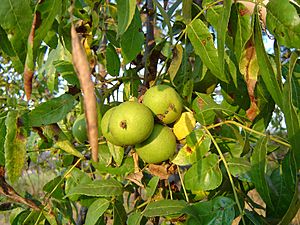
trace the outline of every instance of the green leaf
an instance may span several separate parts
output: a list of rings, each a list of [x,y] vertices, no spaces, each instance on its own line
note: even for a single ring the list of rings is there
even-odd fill
[[[54,215],[46,211],[42,211],[43,213],[43,215],[46,219],[50,225],[57,225],[58,224]]]
[[[26,48],[23,46],[27,46],[27,41],[31,26],[33,17],[31,8],[28,0],[1,0],[0,15],[0,24],[10,38],[9,39],[21,62],[24,64],[26,56]],[[22,70],[17,72],[23,72]]]
[[[217,28],[217,45],[219,61],[220,69],[221,73],[224,73],[225,75],[225,62],[224,58],[225,52],[225,41],[230,14],[231,10],[232,0],[224,0],[223,3],[223,8],[221,16],[220,16]]]
[[[182,61],[183,55],[183,49],[181,45],[175,45],[174,49],[173,50],[173,57],[169,68],[168,69],[168,73],[172,82],[173,82],[174,79],[180,67]]]
[[[243,4],[237,3],[233,5],[232,12],[231,21],[230,19],[234,40],[234,50],[237,61],[238,63],[240,60],[241,54],[244,49],[247,42],[250,38],[252,34],[252,30],[251,17],[249,13],[242,14],[239,12],[245,12],[243,11],[247,9],[246,8]]]
[[[175,3],[173,4],[168,12],[168,14],[161,5],[158,0],[155,0],[155,4],[159,10],[163,18],[163,23],[162,27],[165,27],[166,24],[168,28],[168,34],[170,38],[170,42],[172,42],[173,38],[173,30],[172,25],[170,19],[171,21],[171,15],[172,7],[177,5],[177,3]]]
[[[107,197],[118,196],[123,194],[123,186],[117,181],[113,179],[109,179],[107,180],[97,180],[90,183],[80,184],[70,189],[68,194],[65,196],[67,197],[78,194],[81,195],[99,197]]]
[[[126,224],[127,216],[125,209],[123,205],[123,202],[122,202],[118,200],[114,202],[113,207],[113,225],[124,225]]]
[[[124,148],[125,147],[121,146],[114,145],[109,142],[107,142],[110,152],[113,158],[117,165],[118,166],[120,166],[122,163],[124,155]]]
[[[186,137],[186,141],[188,143],[182,147],[179,151],[177,155],[172,161],[174,164],[182,166],[189,165],[193,164],[199,160],[209,151],[211,143],[211,140],[208,135],[206,135],[204,131],[200,129],[197,129],[193,131]]]
[[[112,156],[109,149],[107,145],[107,143],[103,143],[102,145],[102,143],[98,145],[98,149],[99,155],[98,153],[99,163],[105,165],[103,166],[108,166],[112,161]]]
[[[295,7],[287,0],[273,0],[268,2],[267,7],[267,16],[266,21],[267,29],[273,34],[280,44],[290,48],[300,48],[300,19],[297,11]]]
[[[26,153],[26,135],[24,132],[23,127],[20,127],[22,121],[19,117],[19,113],[16,111],[9,111],[6,118],[5,123],[6,129],[6,133],[4,145],[5,155],[5,167],[7,175],[10,181],[14,182],[22,175],[22,171],[25,163]]]
[[[6,119],[6,113],[0,113],[0,166],[4,166],[5,164],[5,145],[6,131],[6,127],[5,123]]]
[[[88,209],[85,221],[85,225],[92,225],[96,224],[98,220],[104,213],[108,208],[111,202],[105,199],[100,198],[93,202],[89,208]]]
[[[79,184],[86,184],[91,182],[91,178],[86,173],[82,171],[77,168],[74,168],[66,179],[65,184],[65,193],[68,194],[71,189]],[[73,195],[69,197],[71,201],[74,201],[78,200],[79,196],[80,195]]]
[[[7,36],[7,34],[4,29],[0,26],[0,48],[11,60],[15,69],[19,72],[23,72],[23,64],[20,60],[20,59],[17,55],[10,41]]]
[[[115,49],[112,44],[109,43],[106,49],[106,58],[107,62],[106,67],[107,65],[107,71],[110,75],[114,76],[118,76],[119,75],[120,67],[120,60],[118,55]]]
[[[196,191],[199,190],[205,190],[203,191],[216,189],[221,184],[222,180],[222,173],[219,167],[219,159],[217,155],[215,154],[210,154],[205,158],[192,165],[192,166],[186,173],[184,177],[184,182],[188,190]]]
[[[40,18],[39,23],[40,23],[35,32],[35,39],[34,37],[35,44],[35,48],[38,48],[40,44],[40,41],[44,39],[48,33],[51,28],[56,16],[57,16],[61,9],[62,0],[45,0],[43,1],[37,5],[37,9],[36,9],[40,16]]]
[[[129,225],[140,225],[142,221],[143,217],[143,214],[141,212],[137,211],[135,212],[134,212],[128,216],[127,223]]]
[[[261,75],[266,86],[269,92],[277,105],[281,108],[283,103],[282,100],[282,90],[281,90],[277,80],[269,58],[265,50],[262,38],[262,34],[259,17],[257,11],[255,14],[254,38],[255,44],[255,49],[257,54],[257,58],[260,70]]]
[[[44,185],[43,190],[44,191],[48,193],[51,193],[51,197],[55,198],[59,200],[62,200],[64,196],[64,191],[61,184],[63,183],[62,180],[63,180],[62,176],[58,176],[48,182]]]
[[[143,215],[147,217],[164,216],[168,216],[176,214],[180,214],[183,209],[187,206],[187,203],[185,201],[181,200],[173,200],[165,199],[163,200],[162,200],[151,202],[148,204],[143,213]]]
[[[57,73],[65,79],[68,83],[76,86],[79,88],[80,88],[80,84],[77,76],[74,70],[73,64],[71,62],[64,60],[56,60],[58,61],[53,61],[53,65],[55,68]]]
[[[159,180],[159,177],[155,176],[153,176],[148,183],[146,189],[146,194],[147,198],[151,198],[154,194],[156,190]]]
[[[136,70],[137,69],[129,69],[125,71],[123,78],[124,89],[123,92],[123,99],[124,101],[128,101],[130,98],[131,97],[138,97],[139,93],[139,88],[141,84],[142,84],[139,76]]]
[[[107,174],[123,176],[134,172],[134,162],[132,157],[127,157],[119,167],[108,166],[103,164],[104,163],[93,163],[94,167],[102,174],[108,173]]]
[[[28,114],[30,126],[35,127],[37,127],[51,124],[56,123],[63,119],[67,114],[67,113],[71,111],[75,104],[75,100],[73,96],[68,94],[64,94],[59,97],[50,100],[39,105]]]
[[[191,21],[192,13],[192,7],[193,1],[191,0],[183,0],[182,7],[182,12],[184,20],[186,24],[190,22]]]
[[[198,97],[194,99],[192,103],[192,107],[195,112],[195,117],[198,122],[202,124],[200,125],[208,125],[214,123],[216,114],[213,109],[213,108],[217,108],[217,103],[215,103],[213,99],[209,95],[197,93]]]
[[[188,36],[195,50],[195,53],[200,56],[200,57],[203,62],[210,70],[215,76],[221,80],[226,82],[228,80],[225,74],[220,69],[217,49],[215,48],[212,35],[209,31],[208,27],[207,27],[201,20],[197,19],[188,25],[187,30]]]
[[[272,209],[274,209],[274,207],[271,200],[269,187],[267,183],[266,176],[266,168],[267,148],[267,139],[266,137],[262,137],[257,143],[254,149],[251,159],[251,173],[252,181],[254,184],[256,189],[266,204]]]
[[[126,64],[130,62],[141,52],[143,43],[144,43],[144,35],[142,31],[142,27],[140,15],[140,14],[137,8],[133,19],[130,25],[125,33],[121,35],[121,40],[120,40],[122,52],[121,52],[124,59],[124,63]]]
[[[183,211],[188,214],[189,218],[187,222],[187,225],[208,225],[212,224],[217,225],[231,225],[235,217],[235,208],[234,210],[235,203],[231,198],[218,196],[210,201],[196,203],[186,207]]]
[[[121,35],[128,29],[134,17],[136,8],[136,0],[117,0],[117,4],[118,22],[118,34]]]
[[[247,159],[243,158],[230,158],[226,160],[228,161],[227,162],[231,175],[237,178],[242,181],[248,182],[252,182],[251,175],[251,165],[249,161]]]

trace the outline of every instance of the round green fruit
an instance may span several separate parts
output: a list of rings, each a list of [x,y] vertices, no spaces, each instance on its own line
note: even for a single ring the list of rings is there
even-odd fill
[[[101,130],[103,135],[106,139],[106,140],[115,145],[121,145],[121,143],[120,143],[116,140],[115,139],[112,135],[109,129],[109,123],[111,115],[116,108],[117,107],[113,107],[106,111],[106,112],[103,117],[101,121]]]
[[[167,160],[175,153],[176,147],[176,140],[175,136],[171,130],[171,129],[166,126],[161,125],[159,124],[155,124],[152,132],[148,139],[140,144],[136,145],[136,149],[135,147],[137,153],[145,162],[150,163],[160,163],[163,161]]]
[[[124,102],[115,108],[110,117],[109,122],[109,130],[111,134],[116,141],[122,145],[133,145],[141,142],[148,138],[152,131],[154,124],[154,119],[152,114],[149,108],[142,104],[137,102]]]
[[[72,129],[72,133],[74,137],[79,143],[83,143],[88,140],[87,131],[87,127],[86,123],[85,114],[80,114],[82,115],[78,116],[73,125]]]
[[[144,104],[151,109],[151,110],[157,117],[160,120],[164,123],[167,124],[171,123],[177,120],[180,116],[182,111],[183,105],[182,100],[178,93],[171,87],[167,85],[156,85],[158,86],[154,86],[147,90],[143,98],[143,104]]]

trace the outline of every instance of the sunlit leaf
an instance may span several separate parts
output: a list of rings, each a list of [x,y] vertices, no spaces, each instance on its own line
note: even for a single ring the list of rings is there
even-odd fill
[[[212,35],[209,31],[208,28],[201,20],[197,19],[190,23],[187,29],[188,36],[195,50],[196,54],[200,56],[201,59],[204,63],[211,71],[215,76],[221,80],[226,81],[228,80],[224,72],[220,70],[218,55],[217,49],[215,48]]]
[[[295,7],[287,0],[273,0],[268,2],[267,7],[267,17],[266,21],[268,30],[274,35],[281,45],[285,45],[286,47],[295,48],[300,48],[300,19],[297,11]]]
[[[122,55],[124,59],[125,64],[126,64],[132,61],[138,54],[142,49],[142,46],[144,42],[144,35],[141,31],[142,24],[141,23],[140,13],[139,13],[138,9],[136,9],[134,17],[131,22],[131,23],[126,32],[122,35],[120,40],[122,52]]]
[[[110,203],[108,200],[100,198],[93,202],[88,209],[85,221],[85,225],[92,225],[96,224],[98,220],[104,213],[108,208],[110,204]]]
[[[24,64],[26,56],[26,48],[23,46],[26,46],[27,40],[30,30],[33,16],[32,15],[32,11],[29,4],[29,1],[17,0],[1,0],[0,15],[0,24],[4,30],[5,30],[9,37],[9,39],[21,62]],[[22,70],[18,72],[23,72]]]
[[[171,81],[173,81],[180,67],[182,61],[183,53],[183,49],[181,45],[176,45],[173,50],[173,57],[170,66],[168,70],[168,73],[170,76]]]
[[[5,149],[4,145],[5,147],[6,130],[5,119],[6,121],[6,113],[0,113],[0,166],[4,166],[5,164]]]
[[[213,154],[208,155],[208,156],[192,165],[192,166],[186,173],[184,177],[184,182],[186,186],[187,189],[196,191],[199,190],[212,190],[216,188],[221,184],[222,180],[222,173],[219,167],[219,160],[218,156],[214,154]]]
[[[117,0],[117,5],[118,23],[118,34],[121,35],[127,30],[133,19],[135,13],[136,7],[136,1],[134,0]]]
[[[73,96],[68,94],[64,94],[59,97],[55,98],[52,99],[46,102],[39,105],[28,114],[30,126],[35,127],[52,124],[58,122],[64,118],[70,110],[74,107],[75,103],[75,100]]]
[[[176,214],[180,214],[182,210],[186,207],[187,203],[185,201],[181,200],[172,200],[164,199],[166,200],[161,200],[152,202],[148,204],[143,213],[144,216],[148,217],[163,216],[167,216]]]
[[[105,197],[118,196],[123,194],[123,186],[117,181],[113,179],[110,179],[106,180],[97,180],[90,183],[79,184],[76,186],[70,189],[68,193],[65,197],[68,197],[74,195],[81,195],[99,197]]]
[[[112,175],[116,175],[123,176],[134,172],[134,162],[132,157],[127,157],[119,167],[108,166],[101,163],[94,164],[94,166],[99,172],[103,174],[107,173]]]
[[[153,176],[148,183],[146,189],[146,193],[148,194],[146,194],[148,198],[151,198],[154,194],[156,190],[158,182],[159,182],[159,177],[155,176]]]
[[[26,155],[26,134],[24,131],[24,127],[22,127],[22,119],[19,118],[19,113],[16,111],[9,111],[6,118],[5,123],[6,129],[6,133],[4,145],[5,155],[5,167],[7,175],[10,181],[14,182],[21,176],[23,168],[25,163]]]
[[[122,163],[124,155],[124,148],[125,147],[121,146],[114,145],[109,142],[107,142],[110,152],[114,160],[119,167]]]

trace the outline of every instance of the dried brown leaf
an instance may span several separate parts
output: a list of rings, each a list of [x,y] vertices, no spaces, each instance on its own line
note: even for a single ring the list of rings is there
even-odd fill
[[[91,79],[91,75],[90,66],[83,46],[82,45],[78,35],[73,24],[72,24],[71,28],[72,46],[72,57],[73,65],[77,74],[81,87],[83,94],[85,114],[86,116],[87,126],[89,141],[91,148],[93,161],[98,161],[98,126],[97,111],[96,98],[94,94],[94,84]]]

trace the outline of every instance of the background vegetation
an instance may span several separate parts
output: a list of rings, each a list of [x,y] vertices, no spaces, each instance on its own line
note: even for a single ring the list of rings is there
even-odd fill
[[[300,74],[299,56],[300,36],[299,0],[246,1],[220,0],[146,0],[77,0],[73,2],[65,0],[2,0],[0,8],[0,175],[1,210],[8,212],[10,224],[190,224],[254,224],[289,224],[299,210],[298,175],[300,164],[299,80]],[[186,111],[192,112],[197,121],[196,127],[184,140],[178,141],[178,150],[174,158],[159,165],[147,164],[138,158],[133,147],[117,147],[107,143],[101,134],[91,128],[90,124],[98,124],[108,108],[133,97],[140,99],[147,87],[165,82],[176,89],[184,101]],[[89,142],[79,144],[72,135],[71,129],[76,117],[85,112],[88,122]],[[263,201],[255,202],[252,193],[254,189]]]

